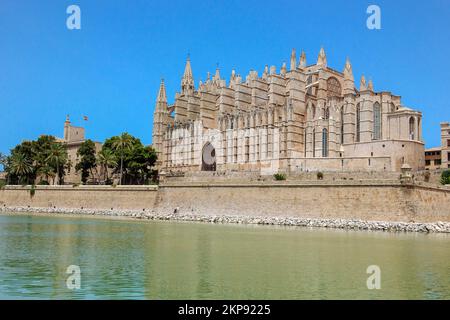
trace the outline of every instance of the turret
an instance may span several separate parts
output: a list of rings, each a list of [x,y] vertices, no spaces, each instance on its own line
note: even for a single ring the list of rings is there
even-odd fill
[[[163,78],[161,80],[160,87],[157,95],[156,104],[153,121],[152,144],[156,151],[158,158],[157,166],[158,165],[162,164],[163,139],[165,130],[167,123],[168,112],[167,103],[167,98],[165,86]]]
[[[374,90],[373,85],[372,79],[370,79],[368,85],[368,90],[373,91]]]
[[[349,58],[347,58],[344,69],[343,73],[344,75],[344,80],[343,93],[344,95],[354,93],[354,79],[352,71],[352,67]]]
[[[64,140],[67,141],[69,140],[69,133],[70,123],[71,125],[69,114],[68,116],[67,114],[66,119],[64,123]]]
[[[296,50],[294,49],[292,49],[290,61],[290,69],[291,71],[296,69]]]
[[[363,91],[367,90],[366,80],[365,79],[364,75],[362,75],[360,82],[360,91]]]
[[[319,65],[325,67],[327,66],[327,60],[325,52],[323,48],[324,47],[322,47],[319,53],[319,55],[317,61],[317,65]]]
[[[306,55],[304,51],[302,50],[299,62],[299,67],[302,68],[306,67]]]
[[[182,94],[189,95],[193,94],[195,88],[194,83],[190,60],[190,57],[188,56],[186,63],[184,72],[183,77],[181,82]]]

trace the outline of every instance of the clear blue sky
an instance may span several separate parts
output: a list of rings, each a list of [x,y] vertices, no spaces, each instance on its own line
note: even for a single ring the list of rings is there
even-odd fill
[[[329,66],[342,70],[346,56],[350,56],[357,85],[362,74],[373,79],[376,90],[386,90],[402,96],[402,104],[423,111],[424,138],[428,147],[439,145],[439,121],[450,121],[450,87],[449,83],[450,59],[450,0],[408,1],[286,1],[236,0],[219,1],[75,0],[28,0],[0,0],[0,100],[1,126],[0,152],[6,153],[24,139],[33,139],[44,133],[62,137],[65,114],[70,114],[73,124],[86,126],[88,138],[101,141],[110,136],[126,131],[140,138],[147,144],[151,143],[152,119],[155,100],[161,76],[165,78],[170,103],[179,89],[186,56],[190,53],[196,84],[219,64],[222,75],[228,79],[233,67],[244,77],[251,68],[262,72],[265,64],[280,66],[283,61],[288,61],[292,47],[305,50],[308,62],[315,62],[321,45],[325,47]],[[371,4],[378,4],[382,11],[382,30],[376,31],[366,29],[366,8]],[[82,30],[71,30],[66,29],[66,8],[73,3],[79,5],[82,12]],[[90,118],[88,122],[81,121],[84,114]]]

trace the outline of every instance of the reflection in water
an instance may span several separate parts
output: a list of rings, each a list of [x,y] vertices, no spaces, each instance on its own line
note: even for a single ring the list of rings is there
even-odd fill
[[[0,216],[0,298],[93,299],[275,299],[370,299],[374,298],[397,299],[450,299],[450,234],[408,234],[274,227],[112,220],[77,217]],[[81,289],[72,291],[66,288],[67,270],[68,265],[78,265],[81,269]],[[366,286],[368,265],[378,265],[381,269],[381,290],[368,290]]]

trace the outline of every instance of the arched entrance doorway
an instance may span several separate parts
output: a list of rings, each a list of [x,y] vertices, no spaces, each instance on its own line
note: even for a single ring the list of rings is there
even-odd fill
[[[202,166],[201,170],[204,171],[216,171],[216,156],[215,149],[212,145],[212,144],[208,142],[204,146],[202,152]]]

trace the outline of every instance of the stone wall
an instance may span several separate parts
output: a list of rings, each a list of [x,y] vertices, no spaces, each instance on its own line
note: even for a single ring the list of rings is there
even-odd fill
[[[394,181],[315,181],[304,181],[288,182],[261,182],[233,184],[210,184],[200,183],[166,184],[159,187],[145,186],[141,187],[129,186],[118,187],[102,186],[58,187],[52,186],[37,186],[34,196],[30,196],[30,187],[6,187],[0,190],[0,206],[75,208],[152,210],[157,213],[196,214],[221,215],[270,216],[279,217],[286,216],[310,218],[332,218],[389,221],[419,222],[450,221],[450,189],[424,186],[406,186]]]
[[[76,187],[68,186],[36,186],[33,197],[30,191],[31,187],[27,186],[7,186],[0,190],[0,205],[13,206],[47,207],[70,208],[117,209],[131,209],[152,208],[155,202],[157,191],[157,186],[119,186],[115,187],[109,186],[80,186]]]

